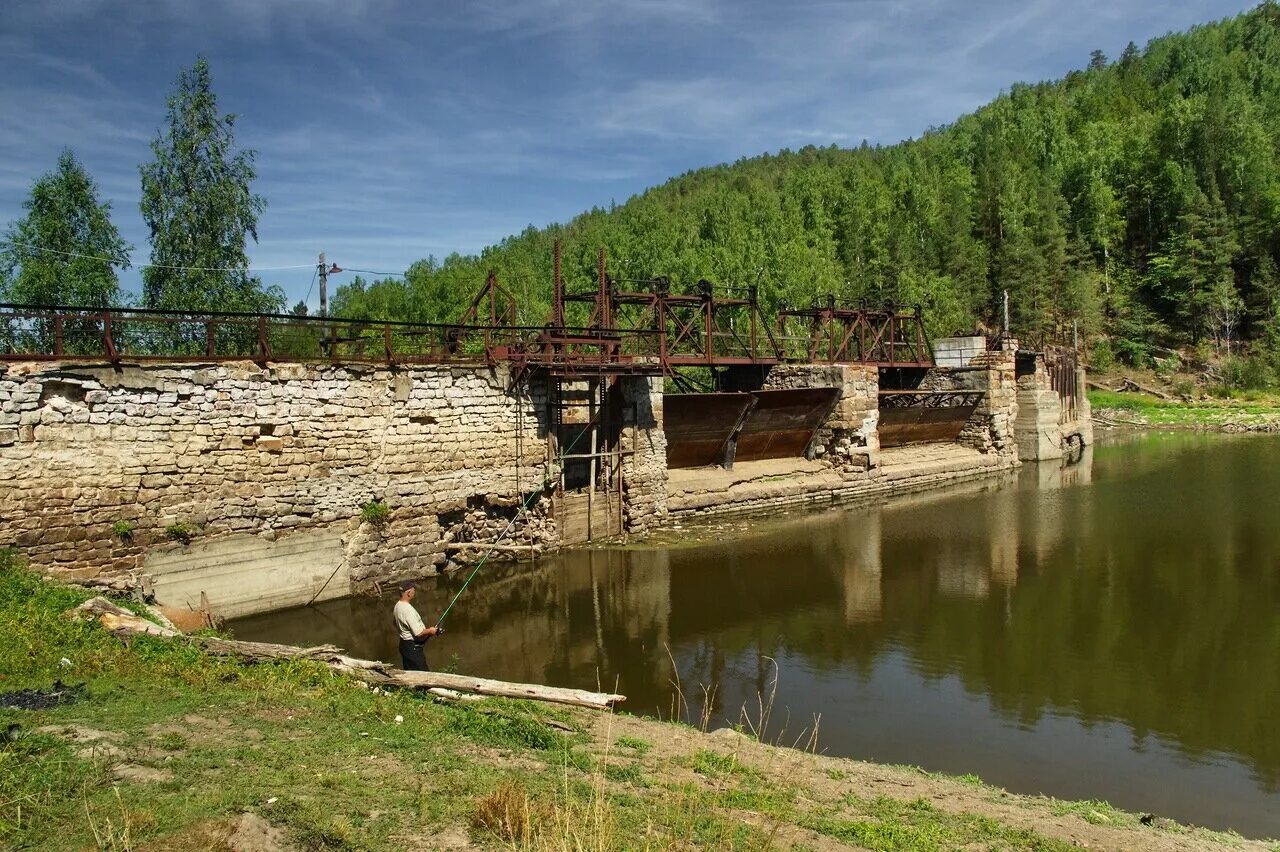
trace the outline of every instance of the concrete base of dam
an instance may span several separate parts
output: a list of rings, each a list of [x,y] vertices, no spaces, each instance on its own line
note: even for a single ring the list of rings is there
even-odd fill
[[[766,512],[789,507],[821,507],[843,504],[899,492],[906,492],[987,475],[1018,466],[1017,459],[988,454],[957,444],[922,444],[880,450],[878,467],[871,471],[843,474],[819,462],[793,459],[737,463],[732,470],[710,468],[670,471],[668,505],[672,517],[705,516],[709,517]]]

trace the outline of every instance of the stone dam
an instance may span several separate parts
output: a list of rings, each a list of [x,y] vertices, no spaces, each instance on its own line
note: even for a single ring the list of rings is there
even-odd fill
[[[388,366],[237,361],[216,363],[22,361],[0,364],[0,542],[52,575],[119,590],[140,589],[166,606],[234,617],[304,604],[472,563],[498,542],[497,556],[520,559],[592,540],[643,535],[678,518],[828,505],[1008,470],[1021,460],[1058,457],[1092,440],[1082,370],[1056,367],[1012,342],[968,354],[946,367],[947,341],[938,341],[939,366],[908,370],[864,364],[783,364],[739,369],[713,394],[667,394],[661,376],[622,375],[575,381],[516,374],[508,364]]]

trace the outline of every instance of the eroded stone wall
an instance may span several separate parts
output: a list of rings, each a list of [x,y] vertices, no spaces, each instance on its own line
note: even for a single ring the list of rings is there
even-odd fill
[[[1018,389],[1015,364],[1016,342],[1011,342],[1005,349],[983,352],[966,367],[953,369],[937,367],[928,370],[918,386],[921,391],[981,391],[985,394],[957,437],[957,443],[998,457],[1002,462],[1015,463],[1019,457],[1014,428],[1018,412]]]
[[[0,373],[0,545],[20,548],[35,565],[68,577],[135,580],[187,546],[172,538],[191,535],[193,543],[243,535],[278,542],[319,529],[341,531],[342,574],[353,586],[424,574],[460,551],[459,541],[492,541],[515,514],[518,504],[532,493],[531,511],[515,524],[510,543],[555,545],[556,534],[542,487],[550,471],[543,423],[545,389],[513,388],[505,368],[413,367],[395,369],[238,363],[212,366],[108,366],[10,365]],[[362,520],[362,508],[376,501],[388,507],[385,523]]]
[[[666,437],[662,427],[663,378],[656,377],[624,377],[619,380],[622,408],[620,443],[623,454],[624,510],[625,524],[628,532],[638,533],[646,531],[665,520],[667,513],[667,470]]]

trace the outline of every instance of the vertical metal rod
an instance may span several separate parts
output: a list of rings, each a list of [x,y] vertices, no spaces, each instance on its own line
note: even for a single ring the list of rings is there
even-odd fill
[[[490,309],[490,324],[484,328],[483,335],[486,362],[493,364],[492,349],[492,329],[496,319],[495,293],[496,283],[496,272],[491,269],[488,273],[486,281],[486,288],[489,299]]]
[[[611,314],[606,278],[606,257],[604,247],[599,247],[597,261],[597,282],[598,286],[597,301],[597,309],[599,328],[608,329],[612,327]]]
[[[271,353],[267,333],[266,316],[258,316],[258,334],[259,356],[262,361],[270,360]]]
[[[714,346],[713,332],[714,314],[713,297],[708,288],[708,292],[704,296],[704,315],[705,349],[706,358],[709,365],[712,363]]]
[[[590,542],[593,538],[593,493],[596,488],[596,481],[598,460],[597,453],[599,442],[599,430],[597,418],[597,387],[603,385],[603,380],[593,380],[588,382],[588,392],[590,401],[588,405],[588,427],[590,431],[590,442],[589,477],[587,495],[587,538]]]
[[[553,289],[552,326],[561,330],[565,324],[564,293],[562,274],[562,250],[560,240],[556,238],[553,249]]]

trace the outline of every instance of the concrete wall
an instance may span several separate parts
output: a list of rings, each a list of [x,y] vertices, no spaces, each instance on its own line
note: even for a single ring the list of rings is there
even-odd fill
[[[941,338],[932,341],[932,345],[935,363],[937,367],[952,368],[964,367],[971,364],[975,358],[982,356],[987,351],[987,339],[984,335],[963,337]]]

